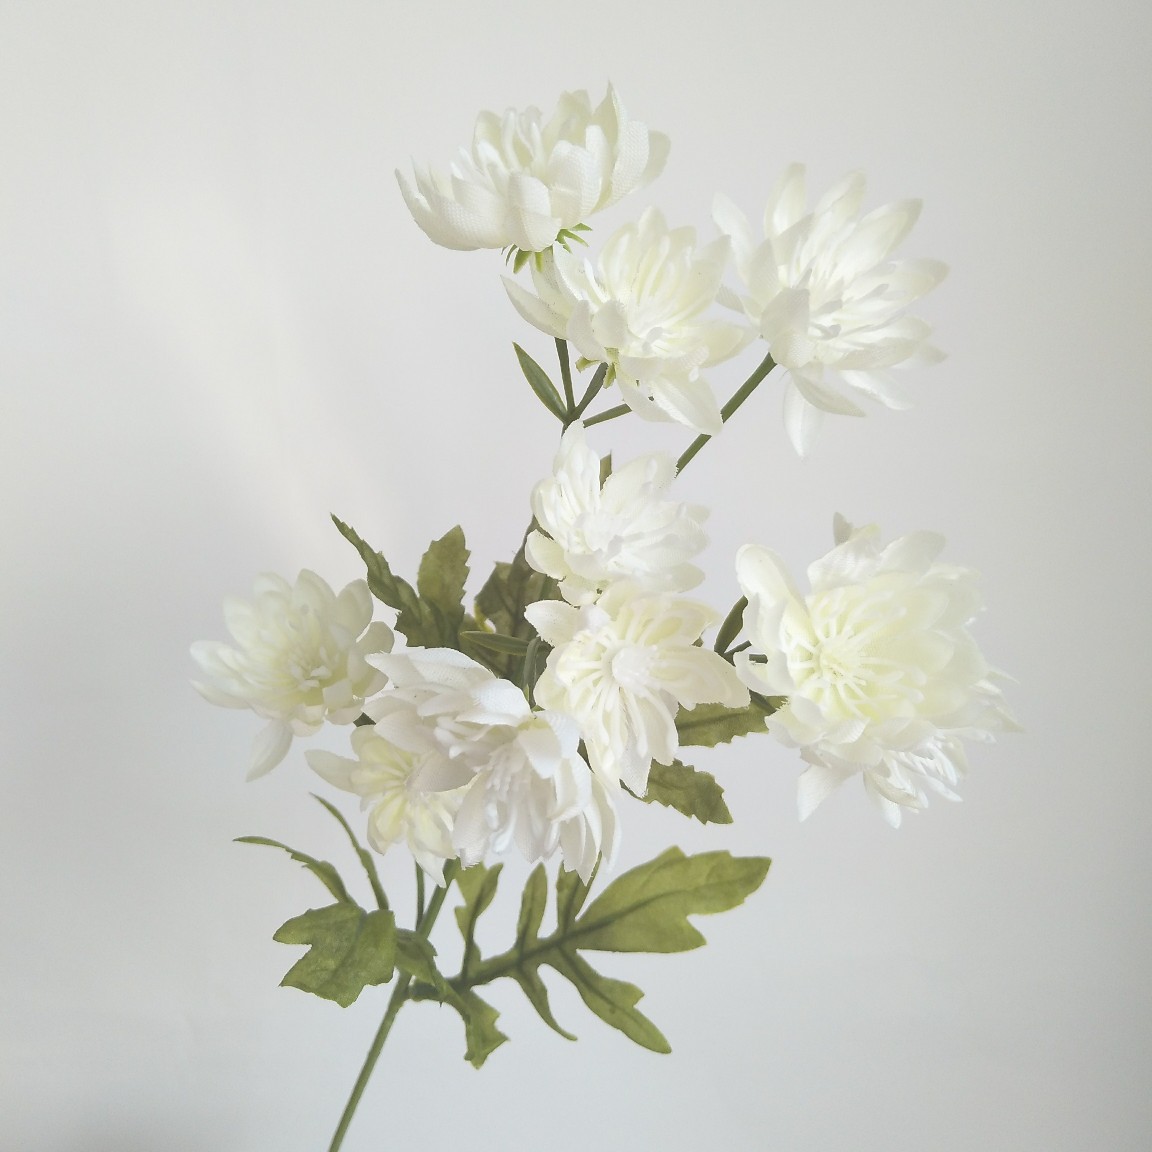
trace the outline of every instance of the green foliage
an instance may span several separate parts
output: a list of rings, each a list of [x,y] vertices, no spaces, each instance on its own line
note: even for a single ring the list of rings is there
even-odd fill
[[[362,539],[354,529],[333,516],[333,521],[340,532],[356,548],[365,564],[369,588],[376,597],[398,613],[396,627],[406,638],[410,646],[461,648],[459,634],[461,629],[475,628],[475,621],[465,614],[462,604],[469,554],[462,529],[457,526],[430,545],[420,563],[416,588],[393,573],[386,559]]]
[[[346,1007],[355,1001],[365,986],[386,983],[392,978],[395,964],[396,944],[395,920],[390,910],[382,909],[366,912],[354,903],[338,903],[319,909],[313,909],[286,922],[274,935],[273,939],[284,944],[309,945],[309,950],[286,974],[281,983],[333,1001]]]
[[[574,1038],[555,1020],[539,968],[548,966],[572,983],[590,1011],[643,1047],[659,1052],[671,1051],[667,1041],[654,1024],[635,1007],[643,993],[633,985],[603,976],[590,965],[580,951],[675,952],[699,947],[705,939],[687,918],[691,915],[716,913],[737,906],[762,883],[771,861],[761,858],[735,858],[723,851],[688,857],[673,847],[655,859],[617,878],[585,909],[589,889],[575,874],[560,870],[556,885],[556,928],[550,935],[539,935],[547,901],[546,875],[542,864],[532,873],[523,893],[514,947],[491,959],[481,959],[475,940],[476,922],[495,896],[500,869],[471,868],[459,876],[464,902],[455,912],[466,948],[460,974],[448,982],[454,995],[438,997],[460,1010],[469,1030],[469,1058],[477,1067],[503,1037],[487,1004],[469,1004],[473,989],[505,976],[516,981],[543,1020],[563,1037]]]
[[[306,854],[297,851],[277,841],[268,838],[256,836],[237,837],[235,842],[275,847],[289,854],[292,859],[303,865],[312,872],[339,902],[354,904],[337,869],[327,861],[318,860]]]
[[[483,660],[499,676],[518,682],[521,678],[525,654],[529,643],[536,638],[535,629],[525,620],[524,611],[527,606],[540,600],[557,598],[558,594],[555,581],[531,568],[525,559],[523,544],[511,563],[498,562],[476,598],[475,609],[478,622],[490,624],[495,634],[505,639],[496,642],[523,641],[525,647],[519,651],[494,652],[490,646],[485,646]],[[480,642],[469,634],[470,643],[480,646]]]
[[[723,622],[715,640],[714,649],[717,653],[726,654],[733,641],[740,632],[743,626],[743,616],[748,604],[747,597],[741,597],[734,605]]]
[[[652,763],[646,793],[641,799],[647,803],[655,803],[672,808],[686,816],[695,818],[703,824],[713,823],[732,824],[732,816],[723,798],[723,789],[710,774],[676,760],[670,765]]]
[[[675,717],[680,746],[710,747],[727,742],[738,736],[765,731],[765,720],[783,704],[783,699],[752,693],[750,704],[746,708],[733,709],[717,704],[702,704],[690,709],[681,709]]]
[[[528,383],[539,400],[561,422],[567,421],[569,415],[566,405],[559,392],[547,374],[533,358],[517,344],[513,344],[522,371]]]

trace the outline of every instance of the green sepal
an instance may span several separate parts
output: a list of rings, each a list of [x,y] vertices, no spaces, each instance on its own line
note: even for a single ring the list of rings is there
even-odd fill
[[[281,981],[282,986],[294,987],[347,1007],[356,1000],[366,985],[386,984],[392,977],[395,968],[396,934],[394,915],[384,908],[367,913],[355,904],[339,903],[322,908],[310,910],[286,922],[272,937],[277,942],[294,945],[309,945],[309,950],[288,972]]]
[[[723,797],[723,789],[712,775],[676,760],[670,766],[653,762],[649,774],[647,791],[640,799],[647,803],[656,803],[673,809],[704,824],[729,824],[734,821]]]
[[[783,698],[767,697],[752,693],[749,706],[733,709],[717,704],[702,704],[690,709],[681,709],[675,717],[680,746],[712,747],[730,741],[735,737],[765,731],[765,720],[783,705]]]
[[[539,365],[523,348],[514,343],[514,347],[522,372],[536,396],[553,415],[563,422],[568,419],[568,412],[559,392],[546,373]]]
[[[714,649],[719,654],[726,654],[730,646],[743,627],[744,612],[748,605],[747,597],[741,597],[734,605],[723,622],[715,640]]]
[[[351,898],[338,871],[331,863],[314,858],[277,841],[262,836],[245,836],[234,839],[238,843],[252,844],[277,848],[289,854],[291,858],[301,864],[315,875],[332,895],[341,903],[355,906],[355,902]]]

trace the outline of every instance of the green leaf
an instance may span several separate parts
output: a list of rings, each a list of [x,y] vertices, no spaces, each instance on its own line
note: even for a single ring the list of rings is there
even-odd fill
[[[747,597],[741,597],[729,612],[720,629],[715,640],[714,649],[717,653],[723,654],[727,652],[730,646],[743,627],[743,617],[748,604]]]
[[[622,1032],[637,1044],[652,1051],[664,1054],[672,1052],[670,1044],[660,1031],[635,1005],[644,995],[638,987],[629,983],[608,978],[597,972],[579,955],[567,951],[559,954],[552,966],[572,983],[588,1008],[606,1023]]]
[[[368,878],[379,908],[389,907],[386,895],[381,885],[375,863],[370,853],[359,842],[348,822],[340,811],[326,799],[313,793],[313,798],[317,800],[342,827],[351,843]]]
[[[280,943],[310,946],[309,950],[285,975],[280,984],[306,991],[346,1007],[355,1001],[365,986],[385,983],[391,979],[395,967],[396,933],[393,914],[386,909],[367,912],[353,904],[340,903],[307,912],[288,921],[275,933],[273,939]]]
[[[374,550],[349,526],[333,515],[332,520],[339,531],[358,551],[367,569],[367,582],[372,593],[382,602],[400,612],[410,612],[419,618],[419,598],[416,592],[407,582],[393,574],[387,561],[382,554]]]
[[[468,960],[451,983],[457,991],[482,985],[504,976],[516,980],[545,1022],[563,1035],[569,1035],[555,1022],[538,969],[546,964],[570,981],[593,1013],[637,1043],[659,1053],[670,1051],[667,1041],[653,1023],[635,1007],[643,994],[636,986],[604,977],[590,966],[580,950],[672,952],[698,948],[705,939],[687,919],[691,915],[716,913],[736,906],[762,883],[771,862],[762,858],[735,858],[723,851],[688,857],[673,847],[659,857],[619,877],[586,909],[588,887],[574,874],[561,869],[556,882],[557,927],[549,936],[540,937],[546,891],[543,868],[534,870],[523,894],[515,945],[504,954],[484,960]],[[482,911],[488,898],[485,876],[471,882],[466,909]],[[475,915],[463,915],[457,913],[466,941],[472,942]]]
[[[318,860],[306,854],[297,851],[275,840],[257,836],[238,837],[234,842],[274,847],[287,853],[295,860],[312,872],[339,902],[355,906],[336,868],[329,862]]]
[[[467,640],[478,646],[500,654],[510,654],[522,658],[528,649],[530,640],[509,636],[498,633],[479,630],[461,632],[460,636],[461,640]]]
[[[414,980],[426,983],[439,994],[438,998],[442,1000],[447,992],[447,983],[436,965],[436,949],[427,939],[412,930],[404,929],[397,929],[395,963],[397,968],[411,976]]]
[[[737,906],[765,880],[771,861],[762,857],[737,858],[722,850],[689,857],[674,846],[653,860],[618,877],[584,912],[573,931],[580,948],[622,952],[675,952],[693,949],[705,943],[704,936],[687,920],[688,915],[717,913]]]
[[[469,554],[462,529],[458,525],[430,545],[421,561],[418,572],[417,585],[425,622],[432,621],[438,633],[438,643],[430,646],[457,647],[457,637],[464,615],[462,603],[468,571]]]
[[[681,709],[675,717],[680,746],[712,747],[729,741],[738,736],[765,731],[765,720],[784,703],[780,698],[766,697],[753,693],[750,704],[746,708],[733,709],[717,704],[702,704],[690,709]]]
[[[711,775],[676,760],[670,765],[652,763],[646,794],[639,798],[648,803],[655,803],[672,808],[686,816],[695,818],[703,824],[713,823],[722,824],[732,823],[732,816],[723,798],[723,789]]]
[[[476,923],[485,910],[490,906],[496,892],[502,865],[498,864],[489,869],[480,864],[461,870],[457,876],[457,883],[465,902],[455,909],[455,916],[465,943],[462,973],[466,974],[470,961],[476,950],[474,938]]]
[[[450,988],[445,1001],[459,1012],[465,1024],[466,1050],[464,1058],[479,1070],[491,1053],[509,1038],[495,1026],[499,1013],[471,989]]]
[[[559,595],[555,582],[545,575],[537,572],[526,562],[523,544],[512,562],[498,562],[475,600],[476,614],[479,620],[489,622],[498,634],[528,643],[537,636],[535,630],[523,616],[527,605],[546,599],[554,599]],[[484,649],[484,660],[499,676],[518,681],[523,670],[522,653],[490,654],[490,649]]]
[[[528,353],[517,344],[513,344],[522,371],[532,390],[548,410],[561,421],[566,420],[568,415],[566,407],[557,389],[545,372]]]

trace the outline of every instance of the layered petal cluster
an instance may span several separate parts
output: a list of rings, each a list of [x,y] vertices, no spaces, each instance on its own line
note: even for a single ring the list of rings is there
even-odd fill
[[[702,526],[708,510],[663,498],[677,474],[674,459],[658,452],[634,460],[601,480],[601,460],[587,443],[583,424],[574,423],[565,431],[555,460],[553,476],[538,483],[532,494],[532,509],[539,528],[528,535],[524,554],[533,568],[558,580],[561,593],[570,604],[589,604],[613,583],[628,579],[645,592],[686,591],[700,583],[702,572],[688,562],[707,542]]]
[[[525,252],[541,252],[553,246],[562,230],[569,230],[654,179],[662,170],[670,147],[667,137],[628,117],[611,85],[603,101],[594,109],[586,91],[564,93],[547,121],[538,109],[508,110],[501,116],[485,111],[478,116],[471,147],[462,149],[448,171],[416,170],[413,182],[396,172],[405,201],[419,226],[436,244],[455,250],[514,247]]]
[[[353,731],[351,741],[354,758],[342,757],[324,750],[310,750],[305,754],[310,767],[330,784],[360,797],[362,809],[368,810],[368,842],[381,854],[394,844],[403,842],[424,872],[436,883],[442,886],[444,863],[457,855],[452,844],[452,829],[464,795],[463,791],[431,791],[417,785],[417,775],[426,758],[425,753],[384,738],[373,726],[359,726]]]
[[[444,859],[458,856],[466,867],[514,844],[531,863],[560,851],[566,865],[587,880],[601,851],[609,858],[615,853],[618,835],[613,796],[579,754],[580,732],[571,717],[532,710],[520,689],[453,649],[416,649],[375,658],[391,680],[392,688],[371,704],[372,738],[361,743],[379,762],[388,748],[389,763],[405,765],[403,779],[394,773],[388,791],[359,792],[375,803],[371,826],[395,831],[388,843],[404,834],[422,867],[439,882]],[[312,753],[308,762],[330,782],[357,792],[356,781],[380,781],[377,767],[356,769],[328,754]]]
[[[720,230],[731,239],[736,265],[746,291],[739,302],[777,363],[787,369],[784,406],[786,429],[795,448],[802,456],[810,449],[824,412],[863,416],[857,399],[869,398],[895,409],[909,406],[889,371],[901,364],[936,362],[941,354],[929,345],[930,327],[923,321],[906,315],[910,307],[944,278],[947,267],[937,260],[891,258],[918,218],[921,202],[913,200],[892,203],[859,217],[866,184],[859,172],[844,178],[807,212],[803,165],[792,165],[783,175],[764,209],[764,240],[757,240],[745,216],[725,196],[716,196],[713,215]]]
[[[613,585],[596,603],[580,607],[544,600],[528,607],[525,615],[553,650],[535,689],[535,698],[541,705],[572,715],[578,720],[593,769],[607,781],[620,781],[639,796],[645,793],[652,761],[670,765],[679,747],[675,718],[679,708],[714,702],[736,708],[748,705],[750,695],[728,662],[697,643],[705,628],[716,622],[715,614],[704,604],[666,594],[645,595],[627,582]]]
[[[350,724],[363,712],[365,700],[386,686],[385,676],[367,663],[365,656],[391,651],[394,635],[384,623],[372,623],[373,602],[365,580],[353,581],[337,595],[321,577],[303,569],[293,586],[276,574],[263,574],[255,580],[253,601],[230,597],[224,603],[225,622],[236,644],[204,641],[192,645],[191,654],[205,677],[192,684],[210,702],[227,707],[248,708],[271,721],[255,740],[249,779],[267,773],[285,757],[295,736],[315,733],[324,723]]]
[[[796,589],[779,558],[763,547],[748,544],[737,553],[737,576],[748,602],[744,623],[753,648],[737,655],[737,669],[744,682],[757,692],[787,697],[787,704],[768,719],[768,730],[787,745],[800,748],[809,766],[800,778],[799,807],[803,819],[844,780],[857,774],[890,823],[897,827],[904,810],[924,808],[928,789],[955,800],[953,788],[967,768],[962,739],[992,740],[994,733],[1016,728],[1003,706],[997,674],[990,669],[967,628],[982,606],[973,571],[935,562],[945,541],[933,533],[916,532],[882,547],[876,526],[854,531],[837,516],[834,549],[808,568],[811,592],[805,597]]]
[[[505,285],[513,304],[526,320],[545,333],[572,343],[586,361],[608,364],[628,406],[648,420],[674,421],[711,435],[722,429],[721,409],[700,370],[732,356],[746,339],[743,327],[710,316],[731,251],[726,237],[697,250],[694,228],[669,229],[660,211],[649,207],[637,222],[621,228],[606,242],[595,268],[589,261],[559,248],[531,269],[536,296],[506,277]]]

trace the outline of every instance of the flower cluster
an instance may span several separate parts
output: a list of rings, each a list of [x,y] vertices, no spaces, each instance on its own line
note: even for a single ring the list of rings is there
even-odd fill
[[[331,785],[361,797],[374,849],[402,843],[438,884],[450,859],[470,866],[514,847],[530,862],[555,856],[584,879],[619,846],[621,791],[644,797],[656,764],[676,772],[684,714],[701,707],[718,726],[711,743],[761,729],[801,752],[800,813],[806,817],[835,786],[856,775],[891,823],[925,804],[928,790],[950,797],[966,766],[962,742],[1011,729],[997,680],[967,630],[980,605],[971,571],[937,563],[942,539],[918,532],[881,547],[875,527],[854,531],[838,518],[835,549],[809,569],[811,593],[799,593],[776,554],[755,544],[740,549],[734,571],[744,599],[727,616],[686,595],[699,584],[706,510],[671,497],[675,477],[778,364],[783,370],[785,427],[797,452],[810,450],[822,412],[861,415],[860,397],[903,408],[891,370],[937,358],[926,324],[907,311],[945,276],[940,262],[894,257],[920,212],[918,201],[897,202],[861,216],[864,177],[849,175],[808,210],[802,166],[789,167],[767,200],[761,240],[730,200],[717,195],[712,213],[720,235],[704,243],[651,207],[606,239],[595,262],[568,250],[590,216],[655,178],[665,163],[667,139],[626,115],[612,88],[596,109],[585,92],[565,94],[547,120],[537,111],[480,114],[472,144],[448,171],[398,175],[407,206],[428,237],[449,249],[512,248],[532,287],[506,276],[506,294],[523,319],[557,341],[565,395],[522,349],[520,362],[534,391],[564,426],[552,472],[531,493],[533,519],[515,563],[498,566],[470,615],[461,601],[466,570],[403,588],[367,545],[360,549],[409,646],[394,653],[392,631],[373,617],[368,585],[358,580],[338,594],[308,571],[292,586],[277,576],[260,577],[254,602],[228,601],[224,611],[237,646],[204,643],[192,649],[205,677],[195,685],[211,702],[253,710],[269,720],[252,758],[254,776],[280,762],[294,737],[355,720],[351,757],[313,749],[307,761]],[[614,469],[588,443],[585,427],[629,413],[690,428],[699,436],[679,460],[656,451]],[[722,408],[705,374],[760,340],[763,362]],[[588,417],[588,405],[612,386],[624,403]],[[569,346],[579,372],[597,366],[581,400],[575,398]],[[720,624],[714,647],[703,635]]]

